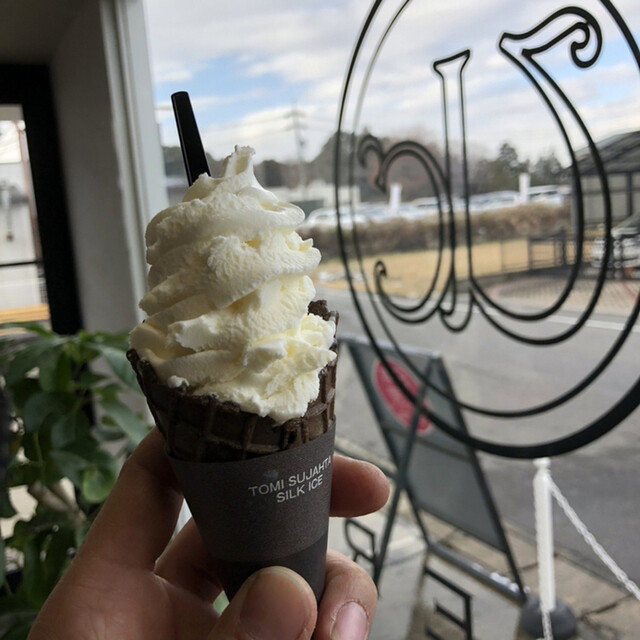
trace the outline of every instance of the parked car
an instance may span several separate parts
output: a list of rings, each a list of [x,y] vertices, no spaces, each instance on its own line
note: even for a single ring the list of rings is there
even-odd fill
[[[514,207],[520,204],[520,193],[516,191],[503,190],[505,191],[499,191],[472,195],[469,199],[469,209],[471,213],[497,210],[505,208]]]
[[[424,208],[416,206],[412,203],[402,203],[395,209],[391,209],[387,203],[361,203],[352,214],[350,207],[340,208],[340,221],[343,229],[351,229],[354,223],[359,226],[386,222],[390,220],[419,220],[434,215],[430,212],[426,212]],[[315,229],[324,229],[337,228],[337,217],[335,208],[323,208],[312,211],[298,227],[299,231],[309,231]]]
[[[636,213],[619,224],[614,227],[611,232],[612,240],[612,248],[610,256],[610,266],[613,268],[636,268],[640,267],[640,213]],[[594,242],[591,257],[591,264],[596,267],[600,267],[604,255],[605,247],[605,237],[598,237]]]
[[[429,197],[418,198],[410,202],[411,206],[421,211],[424,217],[435,216],[438,214],[439,208],[439,201],[438,197],[435,196]],[[445,203],[442,203],[442,209],[445,210]]]
[[[325,229],[337,227],[337,216],[335,208],[323,208],[312,211],[298,227],[298,231],[308,231],[316,228]],[[340,220],[342,229],[352,229],[353,223],[360,224],[366,222],[366,217],[358,210],[352,215],[350,208],[340,208]]]
[[[387,203],[374,204],[364,203],[361,207],[360,211],[367,221],[374,223],[400,219],[407,220],[418,220],[427,217],[424,210],[415,206],[411,203],[403,203],[394,208],[389,207]]]
[[[543,185],[528,188],[528,201],[531,202],[559,206],[563,204],[568,198],[567,187],[562,185]]]

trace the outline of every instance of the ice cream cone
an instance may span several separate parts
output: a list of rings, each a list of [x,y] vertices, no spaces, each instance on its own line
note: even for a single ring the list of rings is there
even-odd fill
[[[304,416],[278,424],[270,417],[263,417],[244,411],[234,402],[220,402],[214,394],[194,395],[182,387],[172,388],[160,382],[152,366],[132,349],[127,354],[146,398],[155,422],[165,439],[167,453],[205,544],[214,560],[219,577],[228,596],[232,597],[247,577],[260,568],[276,564],[289,567],[306,577],[319,600],[324,586],[324,558],[326,551],[335,414],[336,358],[319,372],[319,396],[310,403]],[[337,313],[327,311],[326,301],[314,301],[309,306],[309,312],[337,323]],[[338,351],[335,341],[331,350]]]

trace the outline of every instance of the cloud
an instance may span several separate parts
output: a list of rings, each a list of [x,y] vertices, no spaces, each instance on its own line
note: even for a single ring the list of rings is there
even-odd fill
[[[477,3],[471,7],[454,39],[448,40],[440,36],[451,17],[444,8],[433,16],[428,38],[419,33],[424,24],[416,13],[407,13],[398,22],[380,52],[364,94],[364,107],[357,121],[357,108],[367,69],[365,63],[355,70],[346,128],[354,121],[380,135],[396,132],[400,121],[408,128],[421,125],[435,132],[437,142],[443,141],[441,81],[431,68],[431,64],[439,55],[461,51],[465,42],[471,49],[471,56],[463,75],[469,140],[494,150],[505,140],[513,141],[524,156],[534,157],[554,147],[562,154],[562,140],[548,108],[522,73],[495,48],[501,31],[524,32],[551,13],[553,3],[539,3],[539,10],[532,14],[531,3],[522,3],[524,18],[511,14],[496,21],[492,32],[485,26],[492,23],[479,19],[485,4]],[[637,67],[629,54],[622,52],[620,34],[612,20],[600,11],[597,17],[604,31],[605,47],[597,65],[582,71],[570,60],[568,46],[564,41],[537,58],[566,92],[594,132],[619,131],[621,127],[640,128],[640,115],[637,110],[640,85]],[[447,79],[450,136],[459,138],[459,124],[457,64],[452,63],[443,71]],[[547,40],[564,30],[574,19],[566,18],[544,30]],[[370,59],[378,40],[374,36],[365,48],[363,60]],[[569,118],[566,108],[556,97],[551,98],[565,120]],[[568,122],[571,132],[576,137],[577,127]],[[488,11],[494,11],[499,4],[492,2]],[[381,34],[386,23],[382,21],[377,31]],[[616,105],[615,110],[607,111],[606,104]],[[577,135],[577,143],[582,146],[585,139]],[[628,96],[626,102],[618,97],[622,92]],[[547,92],[553,95],[553,89],[546,85]]]
[[[369,0],[238,0],[232,3],[212,3],[208,0],[190,0],[186,11],[184,0],[145,0],[156,86],[178,81],[187,87],[216,61],[223,60],[242,81],[242,88],[199,86],[195,93],[206,133],[202,136],[216,149],[229,140],[262,146],[270,157],[293,158],[297,152],[288,114],[294,101],[306,115],[303,119],[307,158],[314,156],[333,129],[345,71],[361,25],[369,9]],[[476,143],[494,150],[502,140],[513,138],[524,157],[547,151],[558,135],[545,107],[524,78],[495,47],[502,31],[525,32],[561,6],[554,0],[486,0],[464,4],[413,0],[398,20],[382,46],[367,89],[360,122],[382,135],[389,131],[425,129],[442,139],[441,82],[430,67],[434,59],[471,47],[473,54],[464,74],[470,130]],[[549,66],[599,134],[621,127],[640,128],[637,93],[624,88],[634,84],[640,89],[640,78],[628,49],[621,45],[620,31],[599,0],[585,0],[580,4],[594,13],[603,28],[606,45],[598,66],[583,72],[567,61],[567,45],[559,44],[540,58]],[[402,0],[388,0],[382,4],[362,49],[362,60],[369,59]],[[617,6],[636,35],[640,32],[640,4],[635,0],[618,0]],[[367,67],[359,63],[355,71],[349,102],[348,123],[353,122],[354,104]],[[456,78],[449,78],[450,100],[455,104]],[[164,117],[165,134],[169,136],[170,120]],[[568,18],[551,27],[556,29],[570,22]]]
[[[248,116],[220,125],[212,125],[203,129],[201,133],[204,145],[215,157],[220,157],[230,152],[235,144],[250,145],[256,149],[256,162],[271,158],[275,158],[296,161],[299,153],[294,125],[293,108],[289,106],[257,111]],[[305,109],[296,106],[296,111],[305,115],[304,121],[300,118],[300,132],[304,145],[303,149],[307,147],[319,148],[334,131],[334,121],[313,108]]]
[[[367,3],[363,0],[348,3],[357,7],[357,11],[349,10],[345,3],[324,3],[317,0],[307,0],[302,3],[295,0],[242,0],[231,3],[212,3],[208,0],[190,0],[187,12],[183,0],[146,0],[146,10],[155,81],[160,82],[177,77],[191,76],[212,58],[234,56],[241,58],[250,74],[268,67],[289,74],[304,70],[308,55],[320,61],[327,53],[350,46],[350,41],[355,35],[354,24],[347,17],[364,9]],[[297,64],[289,58],[292,54],[297,56]],[[331,73],[336,70],[325,66],[325,71]]]

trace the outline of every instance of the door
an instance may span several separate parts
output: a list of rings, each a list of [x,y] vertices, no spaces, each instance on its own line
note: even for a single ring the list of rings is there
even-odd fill
[[[0,65],[0,321],[21,320],[48,321],[52,329],[61,333],[75,333],[81,326],[81,320],[72,245],[65,196],[49,71],[45,65]]]

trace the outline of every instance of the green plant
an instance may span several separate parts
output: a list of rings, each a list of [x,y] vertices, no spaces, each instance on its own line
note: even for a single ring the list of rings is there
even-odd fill
[[[22,331],[0,340],[0,369],[6,386],[1,392],[8,394],[13,415],[10,437],[10,458],[6,474],[6,487],[0,487],[0,519],[16,516],[9,489],[23,486],[36,501],[35,511],[29,518],[16,520],[12,535],[0,544],[0,583],[4,592],[0,600],[0,638],[24,638],[42,604],[61,576],[115,482],[121,463],[148,431],[148,425],[122,401],[122,396],[132,391],[140,393],[134,374],[126,358],[127,336],[98,332],[63,336],[35,324],[10,325]],[[10,551],[19,560],[20,580],[16,589],[8,583],[6,555]]]

